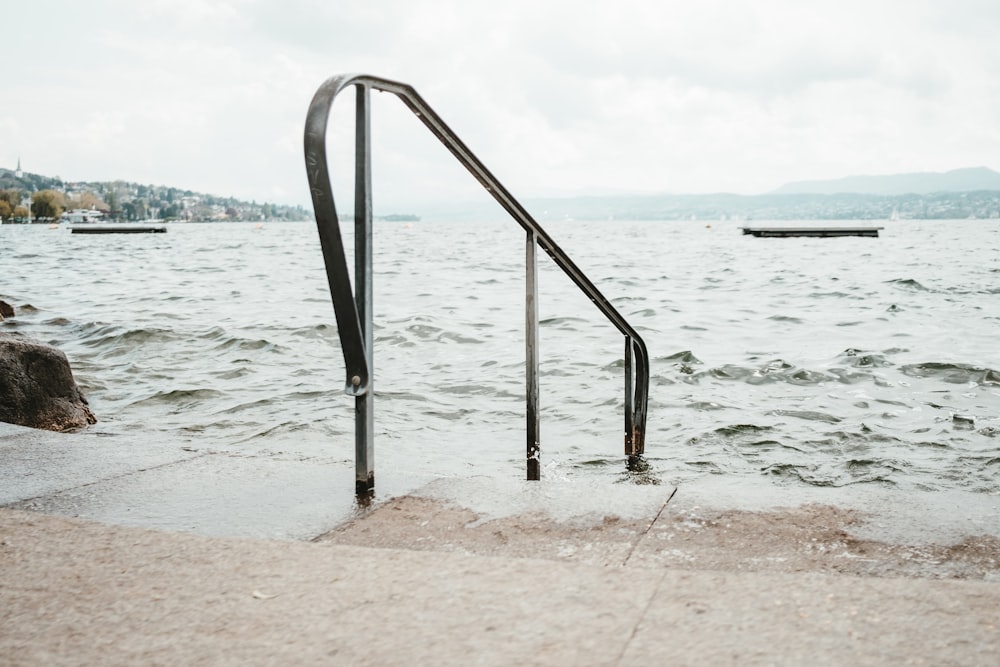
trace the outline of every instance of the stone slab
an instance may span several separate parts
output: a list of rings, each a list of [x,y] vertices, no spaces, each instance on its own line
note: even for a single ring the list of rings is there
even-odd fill
[[[0,423],[0,505],[28,499],[133,473],[187,460],[197,455],[174,443],[146,437],[134,440],[122,436],[102,434],[98,431],[86,431],[75,433],[59,433]]]
[[[0,661],[9,664],[180,664],[203,665],[325,664],[626,665],[784,664],[873,665],[919,664],[992,665],[1000,651],[1000,585],[979,581],[865,578],[809,573],[756,573],[609,567],[573,562],[266,540],[226,539],[114,526],[0,508]]]
[[[184,531],[216,536],[288,539],[310,539],[355,516],[359,509],[354,492],[353,461],[278,453],[254,454],[181,445],[168,439],[132,438],[93,431],[63,434],[5,425],[0,430],[0,506],[95,520],[109,523]],[[375,502],[414,490],[428,481],[427,477],[387,474],[379,478]]]

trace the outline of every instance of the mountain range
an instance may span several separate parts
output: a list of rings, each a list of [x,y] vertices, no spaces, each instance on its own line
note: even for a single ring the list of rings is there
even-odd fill
[[[820,180],[800,181],[788,183],[769,193],[777,195],[806,194],[839,194],[843,193],[881,195],[886,196],[897,195],[1000,190],[1000,173],[986,167],[956,169],[945,172],[925,172],[885,175],[859,175],[830,180]]]
[[[741,195],[726,193],[691,195],[664,194],[656,195],[606,195],[585,197],[528,199],[523,203],[543,219],[725,220],[852,220],[1000,218],[1000,173],[985,167],[975,167],[936,173],[927,172],[876,176],[853,176],[832,180],[801,181],[789,183],[769,193],[757,195]]]

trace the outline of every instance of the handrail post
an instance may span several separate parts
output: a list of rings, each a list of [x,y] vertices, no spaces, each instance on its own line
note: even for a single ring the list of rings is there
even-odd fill
[[[356,92],[355,173],[355,301],[362,332],[364,347],[370,379],[367,390],[355,398],[356,448],[356,494],[360,497],[367,497],[374,492],[374,386],[373,341],[373,239],[372,220],[370,90],[368,85],[358,83]]]
[[[309,107],[304,136],[305,164],[346,372],[345,392],[356,398],[356,490],[359,496],[370,496],[374,487],[374,397],[373,380],[372,217],[370,117],[370,89],[395,94],[459,161],[526,232],[526,333],[527,479],[540,479],[538,316],[537,250],[541,248],[625,337],[625,451],[630,469],[641,469],[643,462],[649,383],[649,356],[643,339],[572,260],[490,172],[410,85],[364,74],[344,74],[330,78],[319,87]],[[352,290],[326,156],[326,130],[334,97],[351,85],[356,86],[355,239],[355,280],[358,289]]]
[[[645,357],[646,353],[640,340],[625,336],[625,452],[627,459],[627,466],[629,470],[641,470],[645,464],[643,459],[645,436],[645,410],[647,405],[646,382],[640,382],[636,376],[637,370],[637,356]]]
[[[624,379],[625,385],[624,413],[625,425],[625,454],[630,458],[634,453],[635,414],[634,405],[634,394],[635,390],[634,375],[633,342],[627,335],[625,341]]]
[[[540,480],[540,417],[538,408],[539,390],[538,319],[538,281],[537,258],[537,236],[532,230],[526,233],[526,290],[525,294],[526,320],[525,335],[526,351],[526,450],[527,480]]]

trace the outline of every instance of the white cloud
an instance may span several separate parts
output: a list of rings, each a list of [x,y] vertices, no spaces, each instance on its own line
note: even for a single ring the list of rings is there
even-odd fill
[[[1000,103],[1000,49],[994,36],[1000,25],[1000,6],[986,0],[843,2],[828,6],[789,0],[615,3],[511,0],[503,5],[453,1],[204,0],[96,1],[81,7],[40,0],[13,8],[12,24],[23,27],[0,44],[3,62],[16,63],[0,112],[0,165],[11,167],[19,155],[27,169],[74,179],[125,178],[249,198],[308,203],[301,152],[301,132],[308,103],[321,81],[337,72],[368,72],[412,83],[515,194],[559,190],[718,191],[760,192],[790,180],[996,164],[1000,141],[993,116]],[[375,97],[377,192],[402,203],[449,195],[469,182],[396,100]],[[349,109],[338,110],[334,129],[343,140],[350,135]]]

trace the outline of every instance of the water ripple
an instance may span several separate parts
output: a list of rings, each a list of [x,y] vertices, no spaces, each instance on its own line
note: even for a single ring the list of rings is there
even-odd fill
[[[724,474],[756,484],[766,479],[783,487],[874,484],[903,489],[958,489],[1000,494],[1000,361],[995,348],[997,268],[982,265],[982,251],[1000,227],[989,221],[914,222],[893,229],[898,243],[880,243],[876,253],[847,243],[755,244],[751,250],[735,224],[699,225],[618,221],[557,223],[549,230],[647,340],[652,368],[646,479],[672,483],[691,476]],[[160,432],[235,453],[264,450],[350,461],[353,455],[354,402],[343,394],[343,359],[313,223],[254,228],[250,225],[174,225],[159,239],[82,239],[23,226],[0,226],[5,262],[4,297],[19,313],[0,327],[55,344],[66,352],[105,432]],[[524,347],[523,236],[509,224],[428,222],[420,234],[380,236],[376,283],[375,380],[378,441],[391,448],[394,465],[445,474],[516,474],[524,448]],[[549,261],[539,265],[542,447],[547,474],[602,477],[620,483],[645,483],[621,473],[624,358],[621,336]]]

